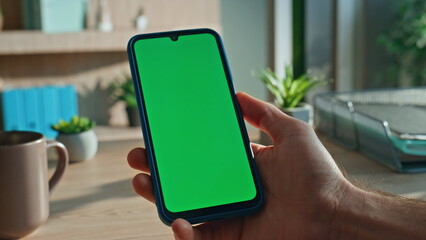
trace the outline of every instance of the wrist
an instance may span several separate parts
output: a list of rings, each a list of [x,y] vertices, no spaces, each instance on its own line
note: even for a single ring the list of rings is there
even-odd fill
[[[339,200],[334,214],[330,228],[330,235],[329,239],[357,239],[359,236],[360,222],[362,217],[358,216],[362,213],[366,212],[366,203],[367,199],[371,197],[369,193],[355,186],[348,182],[348,184],[344,193]]]
[[[329,186],[329,190],[325,191],[318,205],[315,213],[313,214],[314,218],[311,218],[309,229],[311,234],[309,239],[340,239],[341,219],[346,212],[350,205],[353,205],[352,200],[361,196],[357,193],[357,189],[350,182],[345,179],[342,179]],[[356,203],[361,201],[353,201]]]
[[[426,235],[426,231],[423,224],[426,223],[426,206],[425,202],[407,199],[402,197],[389,194],[365,190],[350,184],[346,190],[340,203],[336,209],[330,229],[330,234],[328,239],[423,239]]]

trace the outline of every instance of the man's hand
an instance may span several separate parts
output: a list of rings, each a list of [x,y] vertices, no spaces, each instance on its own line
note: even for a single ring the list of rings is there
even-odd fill
[[[176,239],[329,239],[335,217],[340,204],[348,192],[353,192],[354,187],[345,179],[332,158],[317,138],[314,131],[309,125],[288,116],[272,105],[253,98],[243,93],[238,93],[237,96],[246,121],[265,132],[273,139],[273,146],[263,146],[256,144],[252,144],[253,150],[264,188],[265,198],[265,206],[259,213],[249,216],[211,222],[192,227],[188,222],[182,219],[176,220],[172,226]],[[128,153],[128,162],[130,166],[143,172],[135,176],[133,182],[134,188],[137,193],[148,200],[154,203],[154,198],[145,149],[137,148]]]

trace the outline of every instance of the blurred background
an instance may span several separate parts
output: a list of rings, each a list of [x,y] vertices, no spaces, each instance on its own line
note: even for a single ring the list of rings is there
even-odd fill
[[[426,44],[426,13],[423,1],[413,0],[215,0],[17,0],[0,0],[0,89],[4,91],[13,88],[70,85],[75,89],[78,99],[78,113],[93,119],[100,125],[126,126],[128,122],[125,112],[126,104],[114,97],[115,86],[124,82],[130,73],[127,59],[126,44],[131,36],[142,33],[201,27],[213,28],[222,35],[237,91],[244,91],[256,97],[266,100],[271,100],[264,85],[252,73],[269,67],[282,76],[285,64],[292,64],[295,76],[308,71],[333,81],[311,93],[308,100],[317,92],[375,88],[416,86],[424,85],[426,73],[424,66],[426,59],[424,48]]]

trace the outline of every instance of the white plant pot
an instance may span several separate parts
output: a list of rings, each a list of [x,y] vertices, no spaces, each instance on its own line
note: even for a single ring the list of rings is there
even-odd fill
[[[66,134],[60,133],[56,140],[64,144],[68,150],[70,162],[80,162],[92,159],[96,155],[98,147],[98,141],[96,135],[92,129],[81,133],[71,134]]]
[[[287,109],[289,108],[281,109],[281,111],[290,116],[300,120],[309,123],[312,127],[313,121],[313,110],[312,106],[306,103],[299,103],[296,108]],[[263,144],[264,145],[271,145],[272,141],[269,136],[265,133],[261,131],[260,136],[259,143]]]
[[[311,125],[313,124],[313,115],[312,106],[306,103],[299,103],[297,106],[297,107],[289,109],[288,108],[284,109],[281,109],[283,112],[290,116],[308,123]]]

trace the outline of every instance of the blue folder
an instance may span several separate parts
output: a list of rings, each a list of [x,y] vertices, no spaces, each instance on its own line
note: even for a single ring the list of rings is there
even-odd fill
[[[78,113],[77,95],[74,86],[47,86],[42,87],[9,89],[2,92],[3,125],[3,129],[7,131],[15,130],[26,131],[34,131],[42,133],[49,139],[55,139],[58,133],[50,127],[57,123],[60,119],[69,120]]]
[[[26,89],[22,90],[23,102],[22,101],[23,105],[24,118],[25,122],[23,130],[39,132],[41,132],[42,128],[42,123],[40,117],[40,106],[38,93],[37,89],[32,88],[30,89]]]
[[[42,93],[41,99],[42,101],[42,114],[44,121],[44,132],[43,132],[48,138],[51,137],[56,138],[57,134],[57,132],[51,128],[51,126],[57,123],[60,118],[59,109],[59,95],[57,89],[54,87],[49,87],[51,86],[41,89]]]
[[[22,107],[23,103],[22,91],[9,90],[3,92],[2,96],[3,110],[3,118],[4,130],[17,130],[24,129],[25,125],[24,116],[24,112]]]

